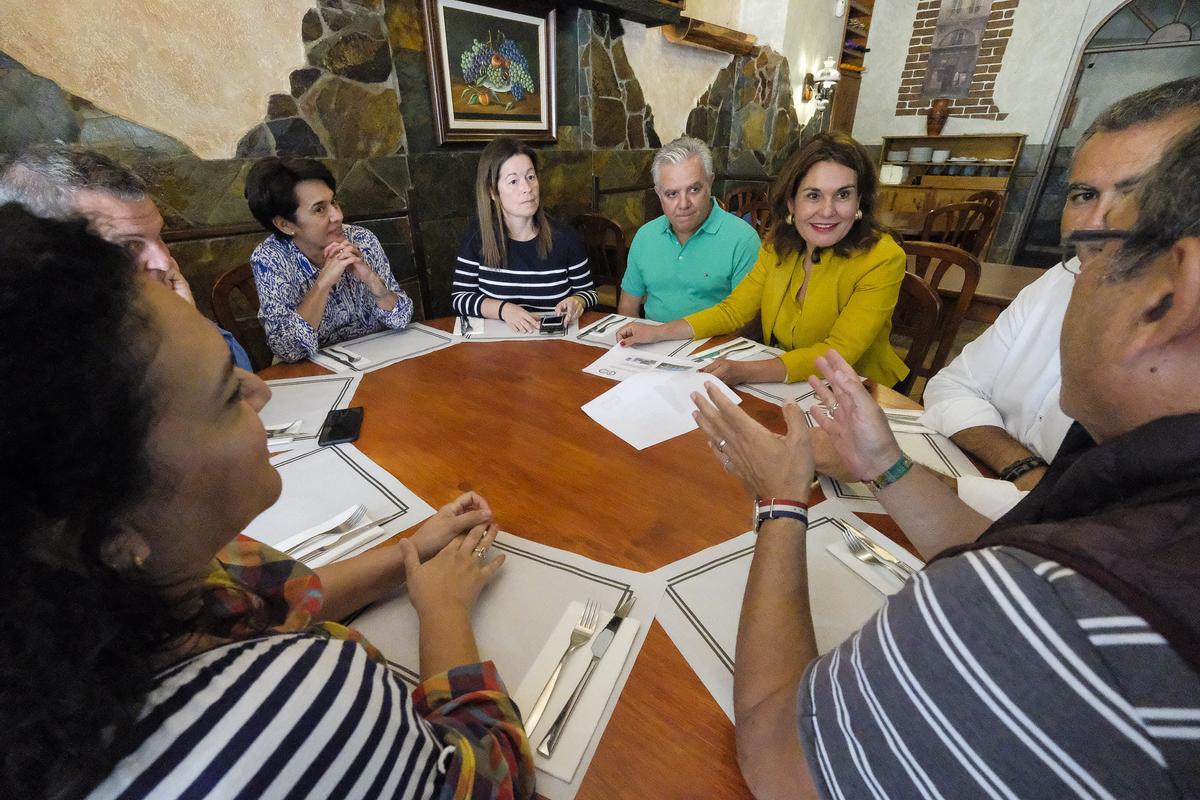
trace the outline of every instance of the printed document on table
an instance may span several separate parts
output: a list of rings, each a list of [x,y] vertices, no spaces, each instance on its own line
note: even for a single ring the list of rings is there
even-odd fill
[[[614,346],[591,364],[583,368],[583,372],[611,379],[619,382],[637,374],[665,374],[696,371],[700,366],[688,359],[657,354],[627,347]]]
[[[690,396],[693,392],[704,392],[707,384],[716,384],[727,398],[740,405],[741,398],[718,379],[709,374],[694,372],[658,372],[634,375],[583,406],[583,411],[594,420],[634,447],[640,450],[694,430],[698,427],[692,415],[695,408]]]

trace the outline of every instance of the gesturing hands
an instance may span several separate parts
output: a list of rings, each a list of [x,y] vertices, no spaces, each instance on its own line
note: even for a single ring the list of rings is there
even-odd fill
[[[825,355],[816,359],[816,365],[829,381],[830,387],[813,375],[808,379],[825,409],[815,408],[812,413],[818,425],[828,438],[828,445],[844,467],[844,475],[860,481],[874,479],[894,464],[901,457],[901,450],[887,422],[883,411],[862,385],[856,372],[839,353],[831,348]]]
[[[706,389],[707,397],[697,392],[691,395],[697,407],[694,417],[709,439],[709,446],[726,470],[737,477],[750,495],[756,498],[783,498],[807,502],[814,468],[813,456],[809,441],[809,430],[802,411],[795,403],[785,404],[783,411],[788,431],[784,436],[769,431],[721,393],[717,387],[710,384]]]

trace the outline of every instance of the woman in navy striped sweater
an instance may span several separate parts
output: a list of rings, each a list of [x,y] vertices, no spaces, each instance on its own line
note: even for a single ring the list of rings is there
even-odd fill
[[[269,464],[264,428],[244,395],[259,379],[233,372],[225,343],[196,310],[154,281],[141,281],[126,252],[89,234],[82,223],[41,220],[12,203],[0,209],[0,310],[0,373],[11,377],[0,386],[0,483],[5,490],[0,577],[0,797],[101,799],[163,797],[512,798],[533,796],[533,762],[518,713],[491,663],[479,663],[469,615],[479,592],[504,559],[485,557],[495,531],[484,499],[469,492],[441,510],[410,538],[315,572],[238,532],[279,497],[280,477]],[[390,594],[405,581],[420,622],[420,684],[410,690],[359,634],[334,622],[365,602]]]
[[[564,314],[568,324],[597,302],[591,279],[586,251],[576,231],[550,220],[541,206],[535,151],[512,137],[500,137],[492,141],[481,153],[475,188],[477,213],[460,245],[452,291],[452,305],[457,315],[502,319],[516,332],[534,332],[540,323],[533,312]]]

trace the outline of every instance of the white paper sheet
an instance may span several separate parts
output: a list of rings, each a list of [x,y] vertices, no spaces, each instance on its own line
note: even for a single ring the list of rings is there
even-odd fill
[[[695,406],[690,397],[692,392],[703,392],[706,384],[713,383],[719,386],[721,391],[735,403],[741,403],[741,398],[712,375],[695,372],[674,372],[634,375],[583,406],[583,411],[594,420],[634,447],[640,450],[694,430],[698,427],[692,416]]]
[[[663,323],[652,320],[627,317],[613,313],[583,327],[574,337],[575,341],[597,347],[610,348],[616,346],[616,331],[630,322],[636,322],[652,325],[659,325]],[[648,344],[633,345],[637,351],[680,357],[690,353],[708,341],[708,337],[697,340],[670,340]]]
[[[817,405],[819,400],[815,392],[805,380],[794,383],[777,382],[747,383],[739,384],[735,388],[781,407],[786,402],[794,400],[805,410]],[[731,353],[727,356],[717,356],[739,361],[765,360],[781,355],[784,351],[778,348],[767,346],[744,337],[739,338],[721,345],[692,352],[689,357],[693,360],[699,360],[707,354],[740,344],[751,344],[755,347]],[[709,359],[703,359],[703,364],[711,363]]]
[[[389,366],[403,360],[427,354],[456,343],[456,339],[445,332],[419,323],[412,323],[402,330],[388,330],[340,343],[335,346],[336,350],[360,357],[362,361],[349,364],[343,363],[328,355],[321,354],[310,360],[337,373],[367,373]]]
[[[315,445],[322,423],[330,410],[348,408],[361,379],[361,373],[346,373],[267,381],[272,393],[272,398],[259,414],[265,425],[281,424],[298,420],[300,424],[295,427],[286,435],[293,440],[287,445],[289,450],[307,449]],[[271,447],[272,453],[282,449],[285,445]]]
[[[948,438],[928,430],[915,421],[922,412],[886,409],[885,413],[890,417],[889,424],[903,452],[915,461],[943,474],[953,477],[978,476],[978,471],[963,452]],[[865,483],[838,481],[822,474],[820,478],[822,490],[827,498],[836,498],[845,504],[847,508],[860,513],[887,513]],[[810,425],[815,425],[809,415]]]
[[[564,333],[554,334],[542,334],[537,331],[530,333],[520,333],[513,330],[503,320],[468,317],[471,330],[465,336],[462,329],[463,318],[459,317],[455,319],[454,335],[462,341],[471,343],[524,340],[530,341],[571,339],[578,330],[578,321],[573,321]],[[548,315],[536,313],[533,316],[540,318]]]
[[[595,361],[583,368],[583,372],[620,382],[634,375],[641,374],[688,372],[699,370],[699,365],[686,358],[657,354],[633,348],[614,346],[608,350]]]
[[[414,494],[398,480],[351,445],[342,444],[282,456],[274,463],[283,481],[282,493],[278,501],[253,521],[244,531],[246,535],[270,545],[281,543],[299,532],[329,518],[348,506],[362,503],[367,507],[363,521],[375,520],[387,536],[405,530],[423,521],[434,513],[434,509]],[[335,551],[330,551],[309,565],[316,566],[356,554],[382,538],[377,535],[370,539],[356,539],[351,547],[344,546]]]
[[[505,553],[506,562],[481,595],[471,618],[482,659],[493,660],[511,693],[529,692],[523,684],[549,641],[551,653],[561,644],[551,668],[566,645],[566,639],[556,633],[572,603],[594,599],[603,609],[597,626],[605,624],[620,601],[631,592],[638,598],[629,616],[641,623],[624,659],[620,673],[597,714],[584,708],[577,709],[553,758],[555,772],[561,772],[573,756],[577,764],[569,781],[546,772],[540,756],[534,755],[538,764],[537,791],[550,800],[571,800],[577,792],[654,617],[664,587],[660,578],[611,566],[502,532],[492,550]],[[419,671],[417,614],[405,594],[368,608],[349,622],[381,650],[400,676],[412,686],[417,682]],[[538,730],[547,729],[560,708],[550,705]],[[570,749],[577,736],[587,740],[582,748]],[[558,705],[565,701],[567,695],[556,692]],[[531,692],[536,699],[541,685]]]
[[[686,660],[728,716],[733,721],[733,675],[737,626],[756,538],[754,532],[749,532],[657,570],[653,575],[663,578],[667,591],[657,613],[658,619]],[[860,628],[882,605],[886,595],[831,554],[826,548],[842,536],[830,519],[837,516],[877,540],[887,540],[835,501],[825,501],[810,509],[807,548],[810,601],[818,650],[824,654]]]

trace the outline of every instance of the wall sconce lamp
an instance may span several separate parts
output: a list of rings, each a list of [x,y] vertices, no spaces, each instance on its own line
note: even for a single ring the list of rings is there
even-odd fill
[[[815,87],[816,105],[817,109],[823,111],[833,99],[837,84],[842,76],[836,67],[834,57],[827,57],[824,61],[824,66],[815,74],[813,83]]]

